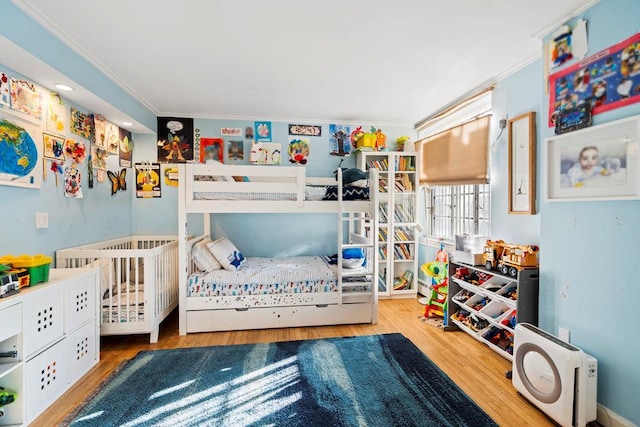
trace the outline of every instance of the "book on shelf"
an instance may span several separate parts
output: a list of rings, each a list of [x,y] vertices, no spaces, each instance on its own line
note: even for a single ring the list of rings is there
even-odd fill
[[[412,222],[412,217],[408,211],[402,205],[398,204],[395,207],[394,213],[394,217],[397,222],[407,223],[408,222]]]
[[[386,159],[382,159],[378,160],[372,160],[368,162],[368,166],[371,168],[376,168],[380,170],[381,171],[387,171],[388,169],[388,160]]]

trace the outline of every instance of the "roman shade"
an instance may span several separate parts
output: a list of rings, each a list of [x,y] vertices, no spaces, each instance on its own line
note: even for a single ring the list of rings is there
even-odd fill
[[[465,96],[457,99],[414,125],[419,139],[415,144],[416,151],[420,152],[419,170],[420,184],[429,186],[442,185],[463,185],[486,184],[489,180],[489,128],[492,105],[492,93],[495,88],[495,82],[486,82]]]

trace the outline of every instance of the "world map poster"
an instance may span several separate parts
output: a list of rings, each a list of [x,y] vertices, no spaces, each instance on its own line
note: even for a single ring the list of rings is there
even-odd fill
[[[0,185],[5,185],[30,188],[40,188],[42,175],[40,148],[40,139],[37,143],[35,137],[37,134],[33,126],[16,120],[0,117]]]

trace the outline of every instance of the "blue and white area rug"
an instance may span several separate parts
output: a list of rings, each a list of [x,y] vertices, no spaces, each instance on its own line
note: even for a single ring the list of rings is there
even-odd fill
[[[386,426],[498,426],[486,414],[411,342],[401,334],[380,335],[273,343],[176,349],[141,352],[113,374],[101,387],[65,420],[65,425],[80,426]]]

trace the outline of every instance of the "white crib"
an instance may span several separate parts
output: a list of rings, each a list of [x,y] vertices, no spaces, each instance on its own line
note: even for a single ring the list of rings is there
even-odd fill
[[[99,267],[101,272],[101,335],[121,335],[150,333],[150,343],[157,343],[160,324],[178,304],[178,245],[177,236],[155,236],[135,235],[63,249],[56,251],[56,268],[77,268],[89,265]]]

